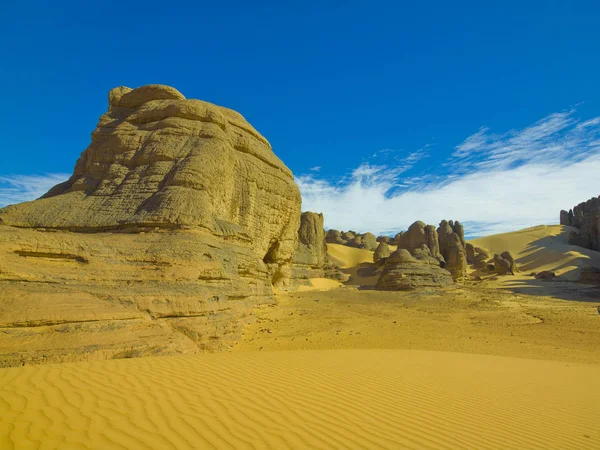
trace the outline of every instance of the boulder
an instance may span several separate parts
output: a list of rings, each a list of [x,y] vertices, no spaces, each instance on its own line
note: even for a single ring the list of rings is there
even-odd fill
[[[551,271],[541,271],[543,272],[536,273],[534,276],[535,279],[552,279],[556,278],[556,276],[555,272]]]
[[[377,247],[378,243],[374,234],[368,232],[363,234],[355,234],[353,238],[348,241],[346,245],[356,248],[365,249],[365,250],[374,251]]]
[[[449,272],[439,267],[437,260],[432,257],[426,257],[422,259],[415,258],[408,250],[401,248],[391,254],[386,260],[381,274],[376,284],[375,288],[381,290],[412,290],[427,287],[445,287],[453,284],[453,279]]]
[[[345,231],[347,232],[342,232],[341,236],[343,240],[348,241],[350,241],[355,238],[356,234],[351,231]]]
[[[514,272],[512,270],[510,261],[502,257],[501,255],[495,254],[493,258],[494,272],[500,274],[510,274],[514,275]]]
[[[571,224],[569,214],[569,212],[565,210],[561,210],[560,213],[560,225],[565,225],[570,226]]]
[[[3,360],[8,364],[36,361],[39,356],[48,353],[50,361],[85,359],[91,352],[102,358],[118,357],[135,347],[135,354],[173,354],[226,348],[240,336],[243,323],[248,322],[254,305],[273,302],[272,286],[284,287],[291,282],[292,264],[300,227],[300,193],[290,171],[273,152],[269,143],[236,111],[198,100],[188,100],[175,89],[157,84],[134,89],[119,87],[109,92],[109,107],[92,134],[91,144],[81,155],[70,178],[53,188],[40,199],[0,209],[0,258],[2,262],[0,307],[12,311],[4,320],[4,327],[44,324],[36,341],[64,341],[64,353],[56,354],[43,347],[23,347]],[[104,343],[90,341],[89,332],[94,326],[111,336]],[[147,342],[117,330],[132,327],[148,337]],[[59,330],[65,323],[87,323],[66,334]],[[316,247],[306,254],[315,260],[320,259]],[[71,305],[64,314],[58,298]],[[37,313],[27,319],[24,308]],[[91,318],[107,322],[87,325]],[[10,345],[0,341],[0,348],[9,349]],[[15,289],[15,283],[28,283]]]
[[[406,232],[397,234],[394,240],[395,244],[399,248],[407,249],[410,252],[424,245],[428,246],[433,256],[440,260],[441,258],[439,247],[438,234],[433,225],[427,225],[421,221],[417,221],[410,225],[410,226]]]
[[[466,243],[465,247],[467,262],[469,264],[475,264],[475,249],[473,245],[469,243]]]
[[[510,265],[511,272],[514,274],[514,273],[518,272],[518,268],[515,260],[511,253],[508,251],[503,251],[500,256],[506,260],[509,261]]]
[[[374,252],[373,257],[373,261],[374,263],[378,263],[383,261],[388,257],[390,256],[391,252],[388,243],[381,241]]]
[[[377,242],[384,242],[388,244],[390,244],[391,240],[392,239],[388,236],[381,235],[377,237]]]
[[[339,244],[344,245],[348,242],[341,237],[341,232],[337,230],[333,229],[329,229],[326,234],[325,239],[326,243]]]

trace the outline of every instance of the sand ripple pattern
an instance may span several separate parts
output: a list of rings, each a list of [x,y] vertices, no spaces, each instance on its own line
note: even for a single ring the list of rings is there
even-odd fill
[[[311,351],[265,352],[146,358],[0,369],[0,449],[211,449],[286,449],[471,448],[475,449],[526,448],[589,449],[600,448],[600,366],[452,353],[398,350],[329,350]]]

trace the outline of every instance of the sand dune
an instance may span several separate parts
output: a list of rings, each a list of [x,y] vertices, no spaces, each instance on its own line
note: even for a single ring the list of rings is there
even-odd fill
[[[600,390],[593,388],[600,377],[599,366],[438,352],[389,350],[301,351],[148,358],[12,368],[0,370],[0,449],[43,448],[148,449],[235,448],[321,448],[470,448],[481,449],[504,448],[600,448]]]
[[[487,249],[494,253],[500,253],[506,250],[510,251],[517,260],[520,270],[524,272],[551,270],[565,279],[574,281],[578,278],[581,268],[589,266],[600,267],[600,252],[597,252],[568,244],[568,234],[576,229],[570,227],[557,225],[549,226],[542,225],[514,232],[500,234],[474,239],[470,241],[474,246],[479,246]]]
[[[373,263],[373,252],[368,250],[360,249],[338,244],[327,244],[328,254],[340,263],[340,268],[353,268],[364,262]]]

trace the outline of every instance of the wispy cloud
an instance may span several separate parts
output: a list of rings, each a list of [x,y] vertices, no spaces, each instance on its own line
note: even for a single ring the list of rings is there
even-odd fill
[[[312,167],[308,170],[315,172],[319,172],[321,170],[321,166],[315,166],[313,167]]]
[[[0,207],[16,203],[33,200],[45,194],[50,188],[59,183],[66,181],[70,176],[69,174],[59,173],[49,173],[51,174],[31,175],[16,175],[0,176]]]
[[[336,184],[311,176],[298,176],[297,181],[302,193],[304,210],[324,212],[326,227],[380,233],[393,233],[406,228],[417,219],[436,225],[443,218],[462,220],[469,235],[484,235],[513,230],[541,224],[557,223],[559,210],[576,204],[598,193],[598,186],[592,183],[600,171],[600,117],[581,122],[575,118],[575,110],[550,115],[523,129],[495,134],[485,126],[459,144],[448,159],[440,164],[436,174],[408,171],[413,167],[411,155],[397,165],[372,165],[365,162]]]

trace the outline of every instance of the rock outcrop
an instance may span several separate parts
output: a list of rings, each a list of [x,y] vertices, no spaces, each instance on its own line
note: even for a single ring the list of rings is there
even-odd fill
[[[325,269],[328,264],[327,248],[325,240],[324,221],[323,214],[319,214],[312,212],[305,212],[301,214],[300,226],[298,232],[298,241],[295,253],[293,259],[293,278],[297,280],[303,280],[307,283],[312,278],[320,278],[325,276]]]
[[[340,231],[333,229],[329,229],[326,234],[325,239],[326,243],[345,245],[348,242],[342,238],[341,233]]]
[[[446,263],[445,268],[452,273],[452,275],[455,280],[466,276],[467,272],[467,261],[466,246],[464,238],[464,230],[462,224],[457,222],[442,220],[437,230],[439,241],[440,252],[444,258]]]
[[[386,258],[390,256],[391,252],[389,246],[386,242],[382,241],[381,241],[378,246],[374,252],[373,257],[373,262],[377,264],[381,262],[384,262]]]
[[[510,261],[502,256],[497,254],[495,254],[493,258],[494,272],[501,274],[509,274],[515,275],[511,265],[511,261]]]
[[[569,211],[562,210],[560,213],[560,224],[565,225],[572,226],[578,229],[578,233],[574,232],[570,235],[569,243],[600,252],[600,197],[593,197],[587,201],[579,204]]]
[[[329,229],[326,234],[325,241],[328,243],[346,245],[351,247],[374,251],[377,247],[379,241],[377,239],[374,234],[369,232],[362,234],[351,231],[341,232],[334,229]]]
[[[417,257],[413,256],[408,250],[400,248],[389,256],[385,261],[382,272],[376,284],[376,289],[383,290],[412,290],[425,287],[443,287],[453,285],[453,279],[449,272],[439,267],[439,261],[431,255],[428,247],[424,245],[415,250]]]
[[[378,243],[374,234],[369,232],[362,234],[356,234],[354,238],[348,241],[347,245],[353,247],[373,251],[378,247]]]
[[[398,248],[406,249],[410,252],[425,245],[429,248],[431,255],[441,261],[442,257],[439,250],[439,242],[437,232],[434,226],[428,225],[420,221],[416,221],[409,227],[407,231],[396,235],[394,241]]]
[[[109,111],[101,117],[89,147],[81,155],[69,180],[52,188],[42,199],[0,209],[0,287],[1,291],[0,308],[11,311],[0,324],[0,366],[40,360],[45,354],[48,361],[87,359],[85,353],[108,359],[125,355],[186,353],[226,347],[234,342],[254,305],[272,301],[272,285],[284,287],[290,283],[292,264],[300,227],[300,194],[289,169],[274,155],[268,142],[237,112],[198,100],[188,100],[175,89],[157,84],[134,89],[119,87],[109,93]],[[34,342],[64,340],[62,353],[50,353],[41,343],[22,348],[13,343],[30,333]],[[103,330],[108,340],[90,344],[87,332],[94,327]],[[319,264],[322,252],[312,247],[303,255]],[[149,338],[145,341],[120,330],[133,329]],[[34,324],[44,326],[32,332],[19,328]],[[23,348],[8,355],[6,349]],[[301,232],[311,233],[309,225]]]

